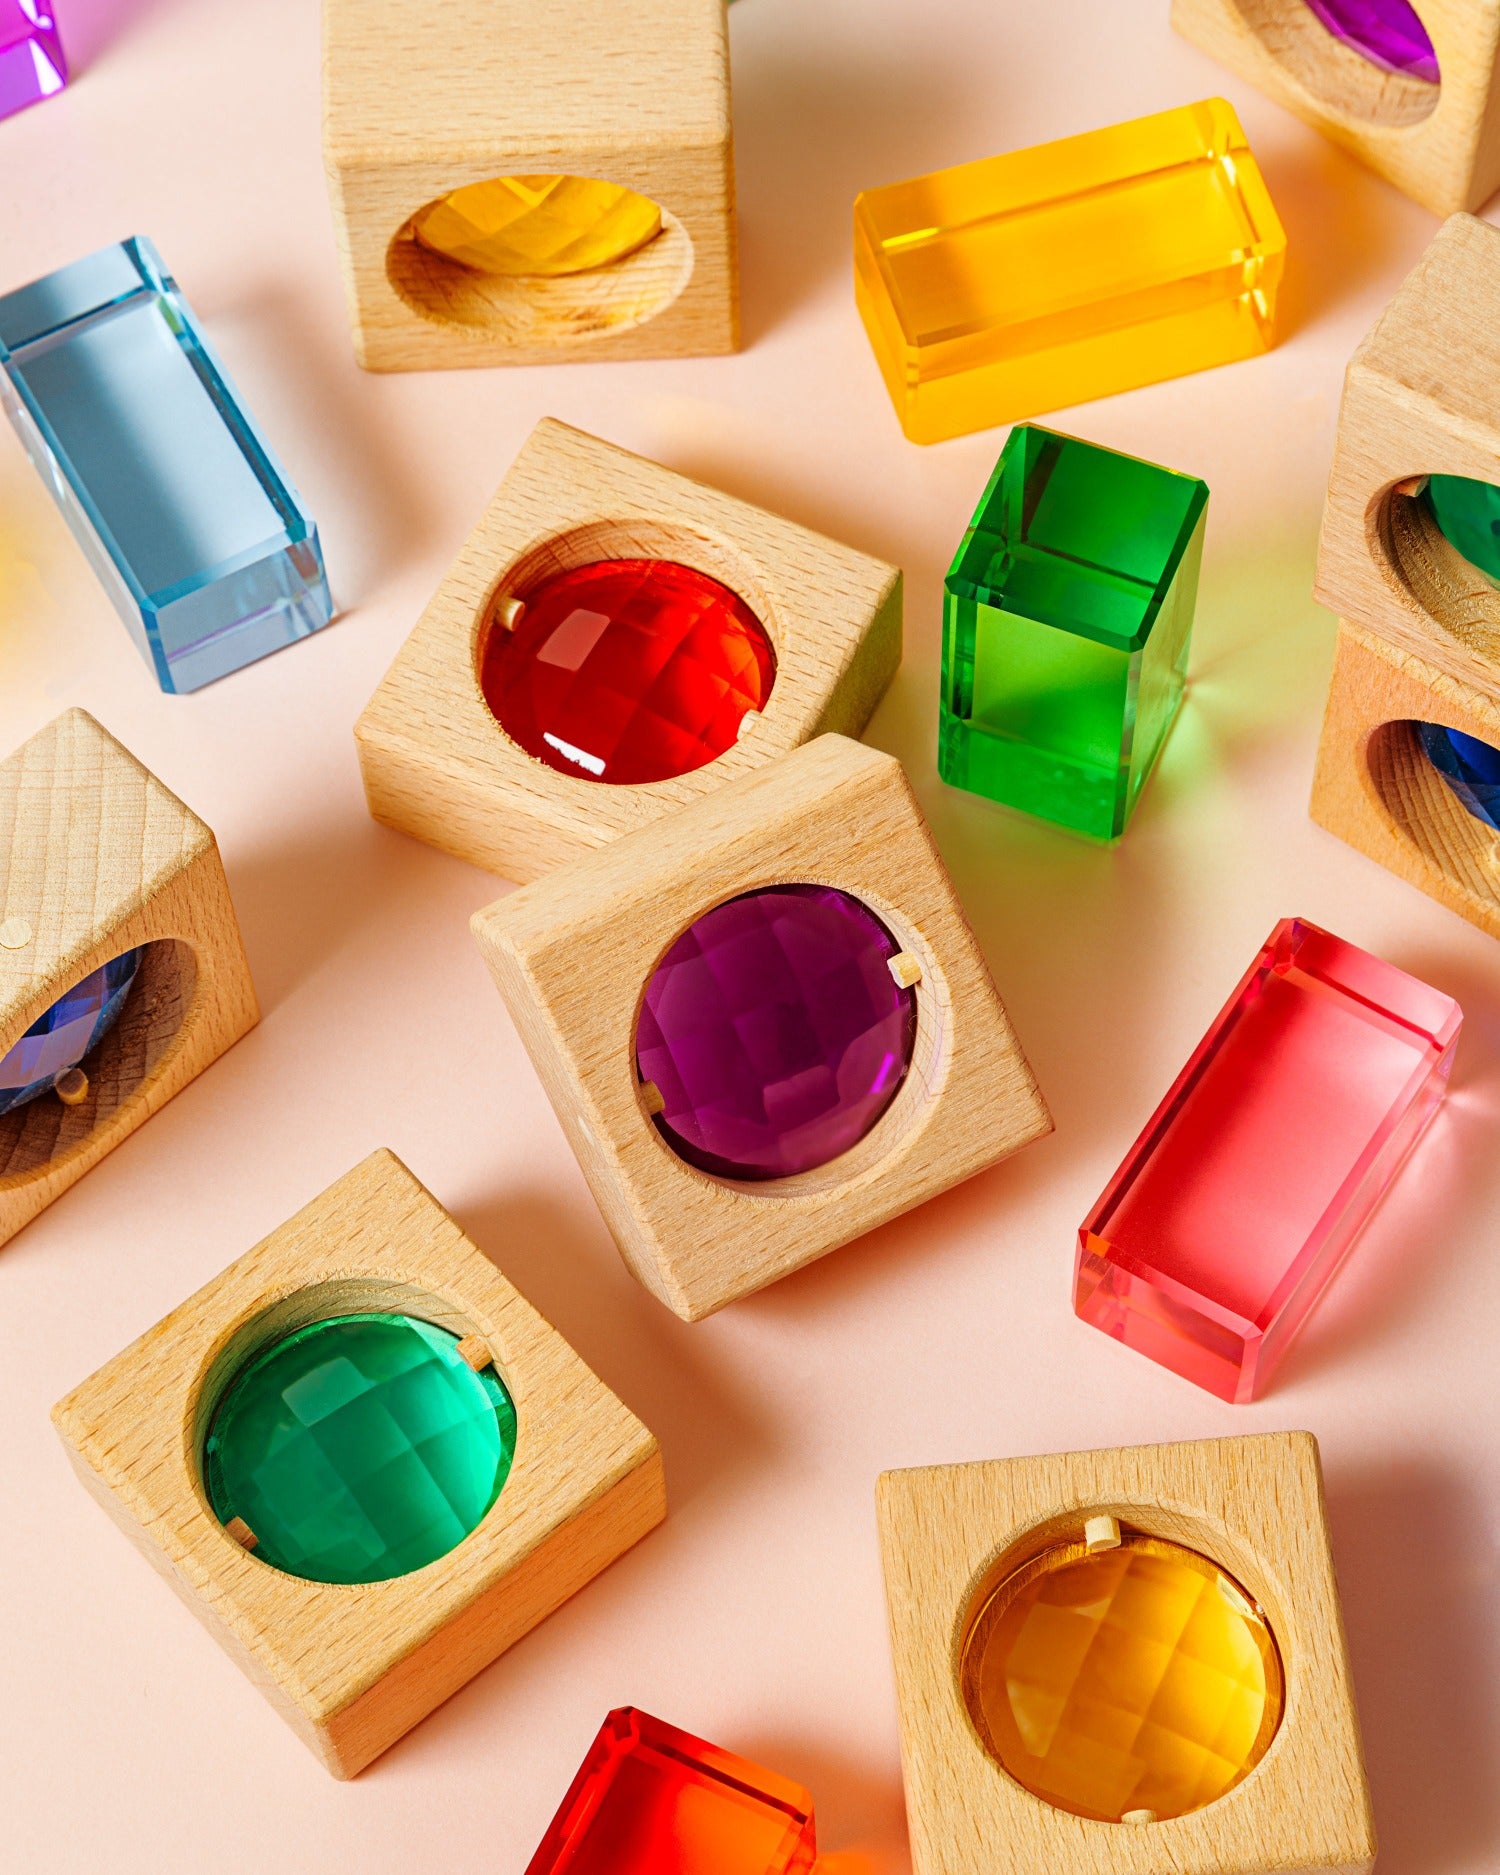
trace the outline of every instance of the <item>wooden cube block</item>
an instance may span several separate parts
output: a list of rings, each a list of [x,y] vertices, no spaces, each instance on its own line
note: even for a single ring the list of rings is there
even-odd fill
[[[1173,0],[1172,23],[1185,37],[1336,142],[1403,191],[1439,215],[1481,208],[1500,184],[1500,86],[1495,75],[1500,41],[1500,0],[1420,0],[1419,12],[1439,68],[1439,81],[1379,64],[1327,28],[1307,0]]]
[[[0,1116],[0,1244],[10,1238],[255,1025],[259,1011],[214,834],[86,712],[75,708],[56,718],[0,765],[0,1059],[68,991],[105,965],[138,947],[143,951],[122,1011],[62,1100],[47,1092]]]
[[[896,671],[903,646],[901,571],[548,418],[534,431],[360,719],[355,732],[370,810],[378,820],[512,879],[527,881],[682,807],[826,730],[858,735]],[[510,740],[487,705],[478,678],[489,633],[505,630],[515,602],[562,572],[617,557],[675,561],[713,577],[739,596],[765,628],[776,654],[775,678],[763,711],[724,754],[687,774],[639,785],[618,785],[550,768]]]
[[[448,0],[439,13],[419,0],[327,0],[324,10],[324,157],[357,357],[367,369],[399,370],[725,353],[738,347],[738,290],[728,48],[724,0],[615,0],[605,13],[587,0]],[[659,231],[643,245],[599,265],[551,225],[535,272],[513,252],[482,270],[417,240],[414,219],[455,190],[514,177],[533,195],[551,177],[608,184],[634,192],[659,209]]]
[[[1108,1875],[1363,1875],[1374,1863],[1375,1841],[1327,1528],[1317,1443],[1309,1433],[1282,1433],[894,1471],[880,1478],[877,1495],[915,1875],[1033,1875],[1040,1870]],[[1035,1578],[1050,1562],[1135,1544],[1142,1537],[1184,1547],[1217,1566],[1218,1592],[1271,1631],[1286,1695],[1278,1729],[1251,1773],[1204,1807],[1158,1820],[1138,1810],[1115,1822],[1055,1806],[1008,1775],[984,1744],[963,1692],[968,1642],[991,1596],[1025,1569]],[[1049,1650],[1075,1624],[1080,1657],[1093,1605],[1075,1605],[1062,1588],[1028,1620],[1020,1643],[1034,1648],[1016,1686],[1048,1679]],[[1096,1762],[1149,1763],[1145,1728],[1112,1725],[1107,1699],[1082,1720]],[[1152,1584],[1109,1603],[1115,1697],[1128,1698],[1130,1620],[1139,1612],[1149,1623]],[[1160,1688],[1152,1724],[1167,1733],[1192,1731],[1192,1666],[1182,1678]],[[1026,1742],[1046,1744],[1051,1727],[1078,1717],[1037,1688]],[[1221,1684],[1225,1736],[1233,1724],[1233,1700]],[[1171,1603],[1160,1595],[1157,1616],[1171,1628]],[[1191,1746],[1181,1745],[1180,1765],[1194,1763]]]
[[[1415,724],[1439,723],[1500,747],[1500,592],[1444,537],[1420,491],[1426,476],[1438,474],[1494,483],[1500,472],[1500,232],[1466,215],[1448,220],[1348,368],[1319,552],[1316,596],[1343,619],[1311,808],[1317,821],[1492,933],[1500,935],[1500,880],[1494,831],[1463,807],[1420,751]]]
[[[72,1392],[54,1410],[55,1422],[82,1480],[333,1774],[351,1777],[660,1522],[666,1509],[657,1441],[504,1279],[398,1159],[377,1151]],[[453,1550],[415,1572],[366,1583],[309,1581],[260,1561],[211,1511],[199,1466],[209,1420],[224,1390],[253,1354],[310,1323],[363,1311],[412,1315],[463,1336],[477,1367],[488,1353],[514,1402],[518,1426],[512,1470],[486,1516]]]
[[[474,933],[625,1260],[639,1280],[680,1316],[693,1321],[793,1271],[999,1160],[1050,1130],[1051,1121],[899,762],[842,737],[825,736],[726,786],[652,828],[633,834],[475,914]],[[762,1180],[712,1175],[678,1154],[656,1122],[635,1052],[643,994],[671,945],[702,915],[745,893],[794,882],[834,887],[874,914],[901,949],[889,962],[897,983],[914,986],[916,1019],[909,1066],[887,1108],[849,1149],[816,1168]],[[774,1022],[796,1024],[784,1004]]]

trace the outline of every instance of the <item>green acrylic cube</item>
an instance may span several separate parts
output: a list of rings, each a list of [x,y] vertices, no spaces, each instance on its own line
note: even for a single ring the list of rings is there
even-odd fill
[[[1120,836],[1182,701],[1209,492],[1203,481],[1033,425],[1015,427],[946,578],[938,766],[945,781],[1096,838]]]

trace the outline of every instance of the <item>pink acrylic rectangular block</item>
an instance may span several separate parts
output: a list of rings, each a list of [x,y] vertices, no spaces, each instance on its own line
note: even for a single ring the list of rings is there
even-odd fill
[[[61,90],[67,81],[67,69],[50,0],[0,0],[0,119]]]
[[[1279,924],[1100,1198],[1081,1230],[1073,1306],[1082,1319],[1230,1402],[1254,1399],[1443,1098],[1462,1015],[1456,1001],[1372,955],[1302,920]]]

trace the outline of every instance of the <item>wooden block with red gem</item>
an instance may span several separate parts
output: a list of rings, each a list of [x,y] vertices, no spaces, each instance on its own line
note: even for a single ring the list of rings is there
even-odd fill
[[[858,735],[898,667],[902,641],[902,583],[899,569],[550,419],[535,430],[359,720],[356,735],[370,812],[385,823],[504,876],[525,882],[683,808],[825,731]]]
[[[760,1288],[987,1167],[1051,1130],[1046,1108],[899,762],[841,736],[823,736],[725,784],[716,792],[506,897],[475,916],[474,933],[628,1266],[666,1305],[690,1321]]]

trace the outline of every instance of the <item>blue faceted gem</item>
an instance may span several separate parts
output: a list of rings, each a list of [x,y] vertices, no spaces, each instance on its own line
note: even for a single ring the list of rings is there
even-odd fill
[[[0,298],[0,401],[112,601],[166,692],[193,691],[327,625],[333,613],[316,528],[210,348],[187,301],[148,239],[134,238],[80,260]]]
[[[135,980],[142,952],[138,947],[124,953],[82,979],[51,1005],[0,1061],[0,1116],[50,1090],[58,1076],[79,1066],[114,1024]]]
[[[1500,831],[1500,751],[1481,740],[1450,728],[1429,723],[1418,723],[1416,727],[1423,752],[1467,810],[1496,831]]]

